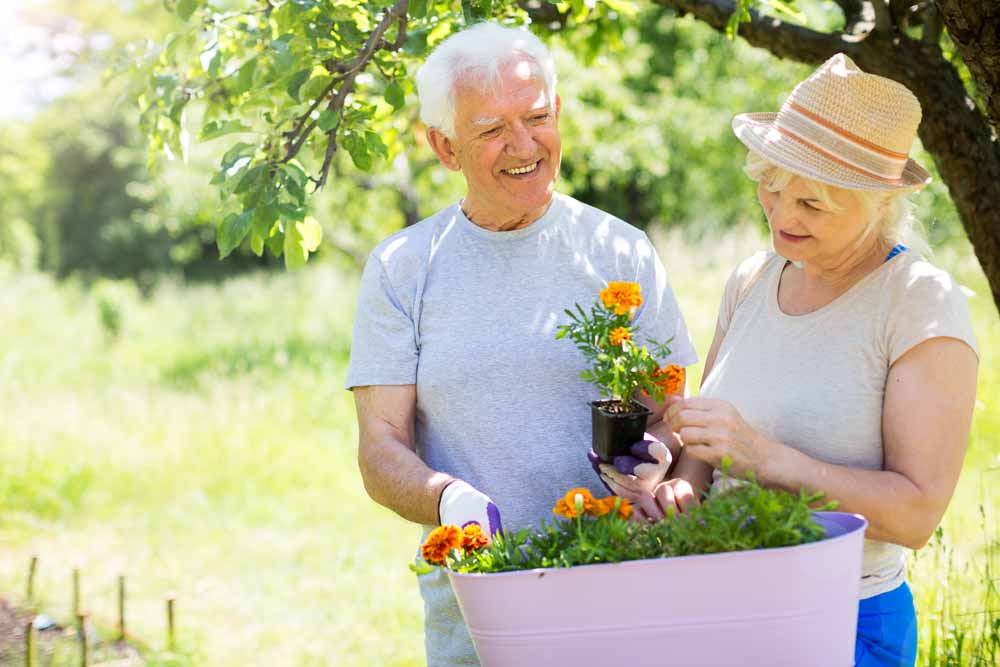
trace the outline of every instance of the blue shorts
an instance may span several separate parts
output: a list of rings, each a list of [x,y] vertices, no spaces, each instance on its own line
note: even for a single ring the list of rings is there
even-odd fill
[[[904,583],[894,590],[860,601],[855,654],[855,667],[914,667],[917,651],[917,622],[912,595],[908,584]]]

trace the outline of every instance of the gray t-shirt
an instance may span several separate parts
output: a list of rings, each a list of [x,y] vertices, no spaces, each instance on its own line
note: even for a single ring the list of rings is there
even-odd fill
[[[610,280],[639,282],[644,301],[638,312],[639,339],[672,340],[672,357],[660,361],[687,366],[698,361],[664,268],[645,233],[597,209],[557,193],[545,214],[525,229],[493,233],[470,222],[456,204],[384,240],[370,255],[361,280],[346,386],[415,384],[417,397],[415,428],[416,452],[430,468],[461,478],[491,497],[500,510],[505,530],[518,530],[550,517],[553,504],[570,488],[583,486],[606,496],[586,457],[590,442],[590,401],[599,398],[597,389],[578,377],[586,360],[569,340],[555,341],[556,327],[568,320],[563,310],[578,302],[586,310]],[[428,666],[478,664],[446,576],[439,570],[418,579],[425,604],[425,634]]]

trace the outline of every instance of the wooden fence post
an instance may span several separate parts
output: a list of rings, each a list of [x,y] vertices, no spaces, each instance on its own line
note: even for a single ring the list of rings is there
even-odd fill
[[[25,629],[26,647],[26,667],[36,667],[36,651],[35,647],[36,641],[36,631],[34,625],[34,619],[27,621],[27,624]]]
[[[119,637],[119,641],[125,641],[126,637],[126,630],[125,599],[126,594],[125,583],[125,577],[121,574],[118,578],[118,595]]]
[[[27,584],[27,601],[29,606],[33,605],[34,601],[34,584],[37,567],[38,558],[37,555],[32,555],[30,563]]]
[[[166,599],[167,619],[167,638],[168,650],[173,651],[176,647],[175,624],[175,597],[172,595]]]

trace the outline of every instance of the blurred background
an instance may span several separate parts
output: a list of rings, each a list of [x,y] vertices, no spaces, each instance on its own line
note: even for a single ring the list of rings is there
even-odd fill
[[[457,200],[465,183],[438,166],[417,132],[405,138],[407,149],[364,174],[339,155],[326,188],[313,199],[312,215],[324,226],[323,244],[304,270],[288,274],[279,260],[241,248],[220,262],[214,238],[223,205],[210,181],[225,146],[220,140],[191,141],[186,160],[152,160],[120,64],[177,28],[178,17],[153,0],[3,0],[0,4],[0,596],[24,608],[29,558],[39,556],[33,603],[64,625],[70,622],[70,570],[80,568],[83,599],[99,635],[114,626],[117,576],[129,577],[130,626],[149,664],[246,665],[419,665],[423,662],[420,600],[408,568],[420,531],[368,500],[356,471],[354,405],[342,385],[349,353],[356,283],[366,255],[381,238]],[[728,127],[735,112],[774,110],[810,68],[782,61],[661,8],[640,5],[641,16],[622,34],[623,47],[584,63],[552,37],[559,68],[564,155],[560,189],[649,231],[659,248],[701,354],[708,348],[724,280],[741,258],[767,245],[753,187],[741,172],[744,152]],[[936,262],[954,274],[968,294],[982,351],[980,396],[966,472],[938,537],[914,558],[914,586],[921,612],[922,664],[970,664],[969,642],[1000,645],[995,563],[1000,404],[997,319],[988,288],[940,179],[915,198]],[[169,594],[177,597],[177,645],[166,646],[163,602]],[[17,648],[0,638],[0,665],[21,664]],[[71,647],[49,649],[46,665],[76,660]],[[915,158],[931,167],[932,159],[917,146]],[[399,114],[417,117],[413,99]]]

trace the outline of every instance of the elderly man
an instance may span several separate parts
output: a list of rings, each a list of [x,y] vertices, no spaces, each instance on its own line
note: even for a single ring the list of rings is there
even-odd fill
[[[443,41],[417,74],[418,95],[429,142],[444,167],[463,174],[468,187],[464,199],[383,241],[370,255],[360,285],[347,387],[354,390],[360,432],[359,463],[368,495],[404,518],[424,526],[424,535],[441,523],[463,525],[474,520],[491,532],[522,529],[550,515],[555,500],[569,488],[599,484],[586,455],[590,434],[589,401],[598,397],[579,376],[585,362],[573,345],[553,339],[565,307],[592,301],[609,280],[638,281],[646,299],[636,318],[644,334],[659,341],[673,338],[671,363],[687,366],[697,359],[663,267],[645,233],[611,216],[553,191],[561,157],[555,68],[545,46],[528,32],[485,22]],[[446,577],[439,571],[418,579],[425,604],[426,653],[428,665],[476,665],[478,661]],[[660,444],[653,462],[637,469],[636,484],[662,481],[671,456]],[[650,434],[672,443],[670,430],[660,420],[665,408],[651,403]]]

